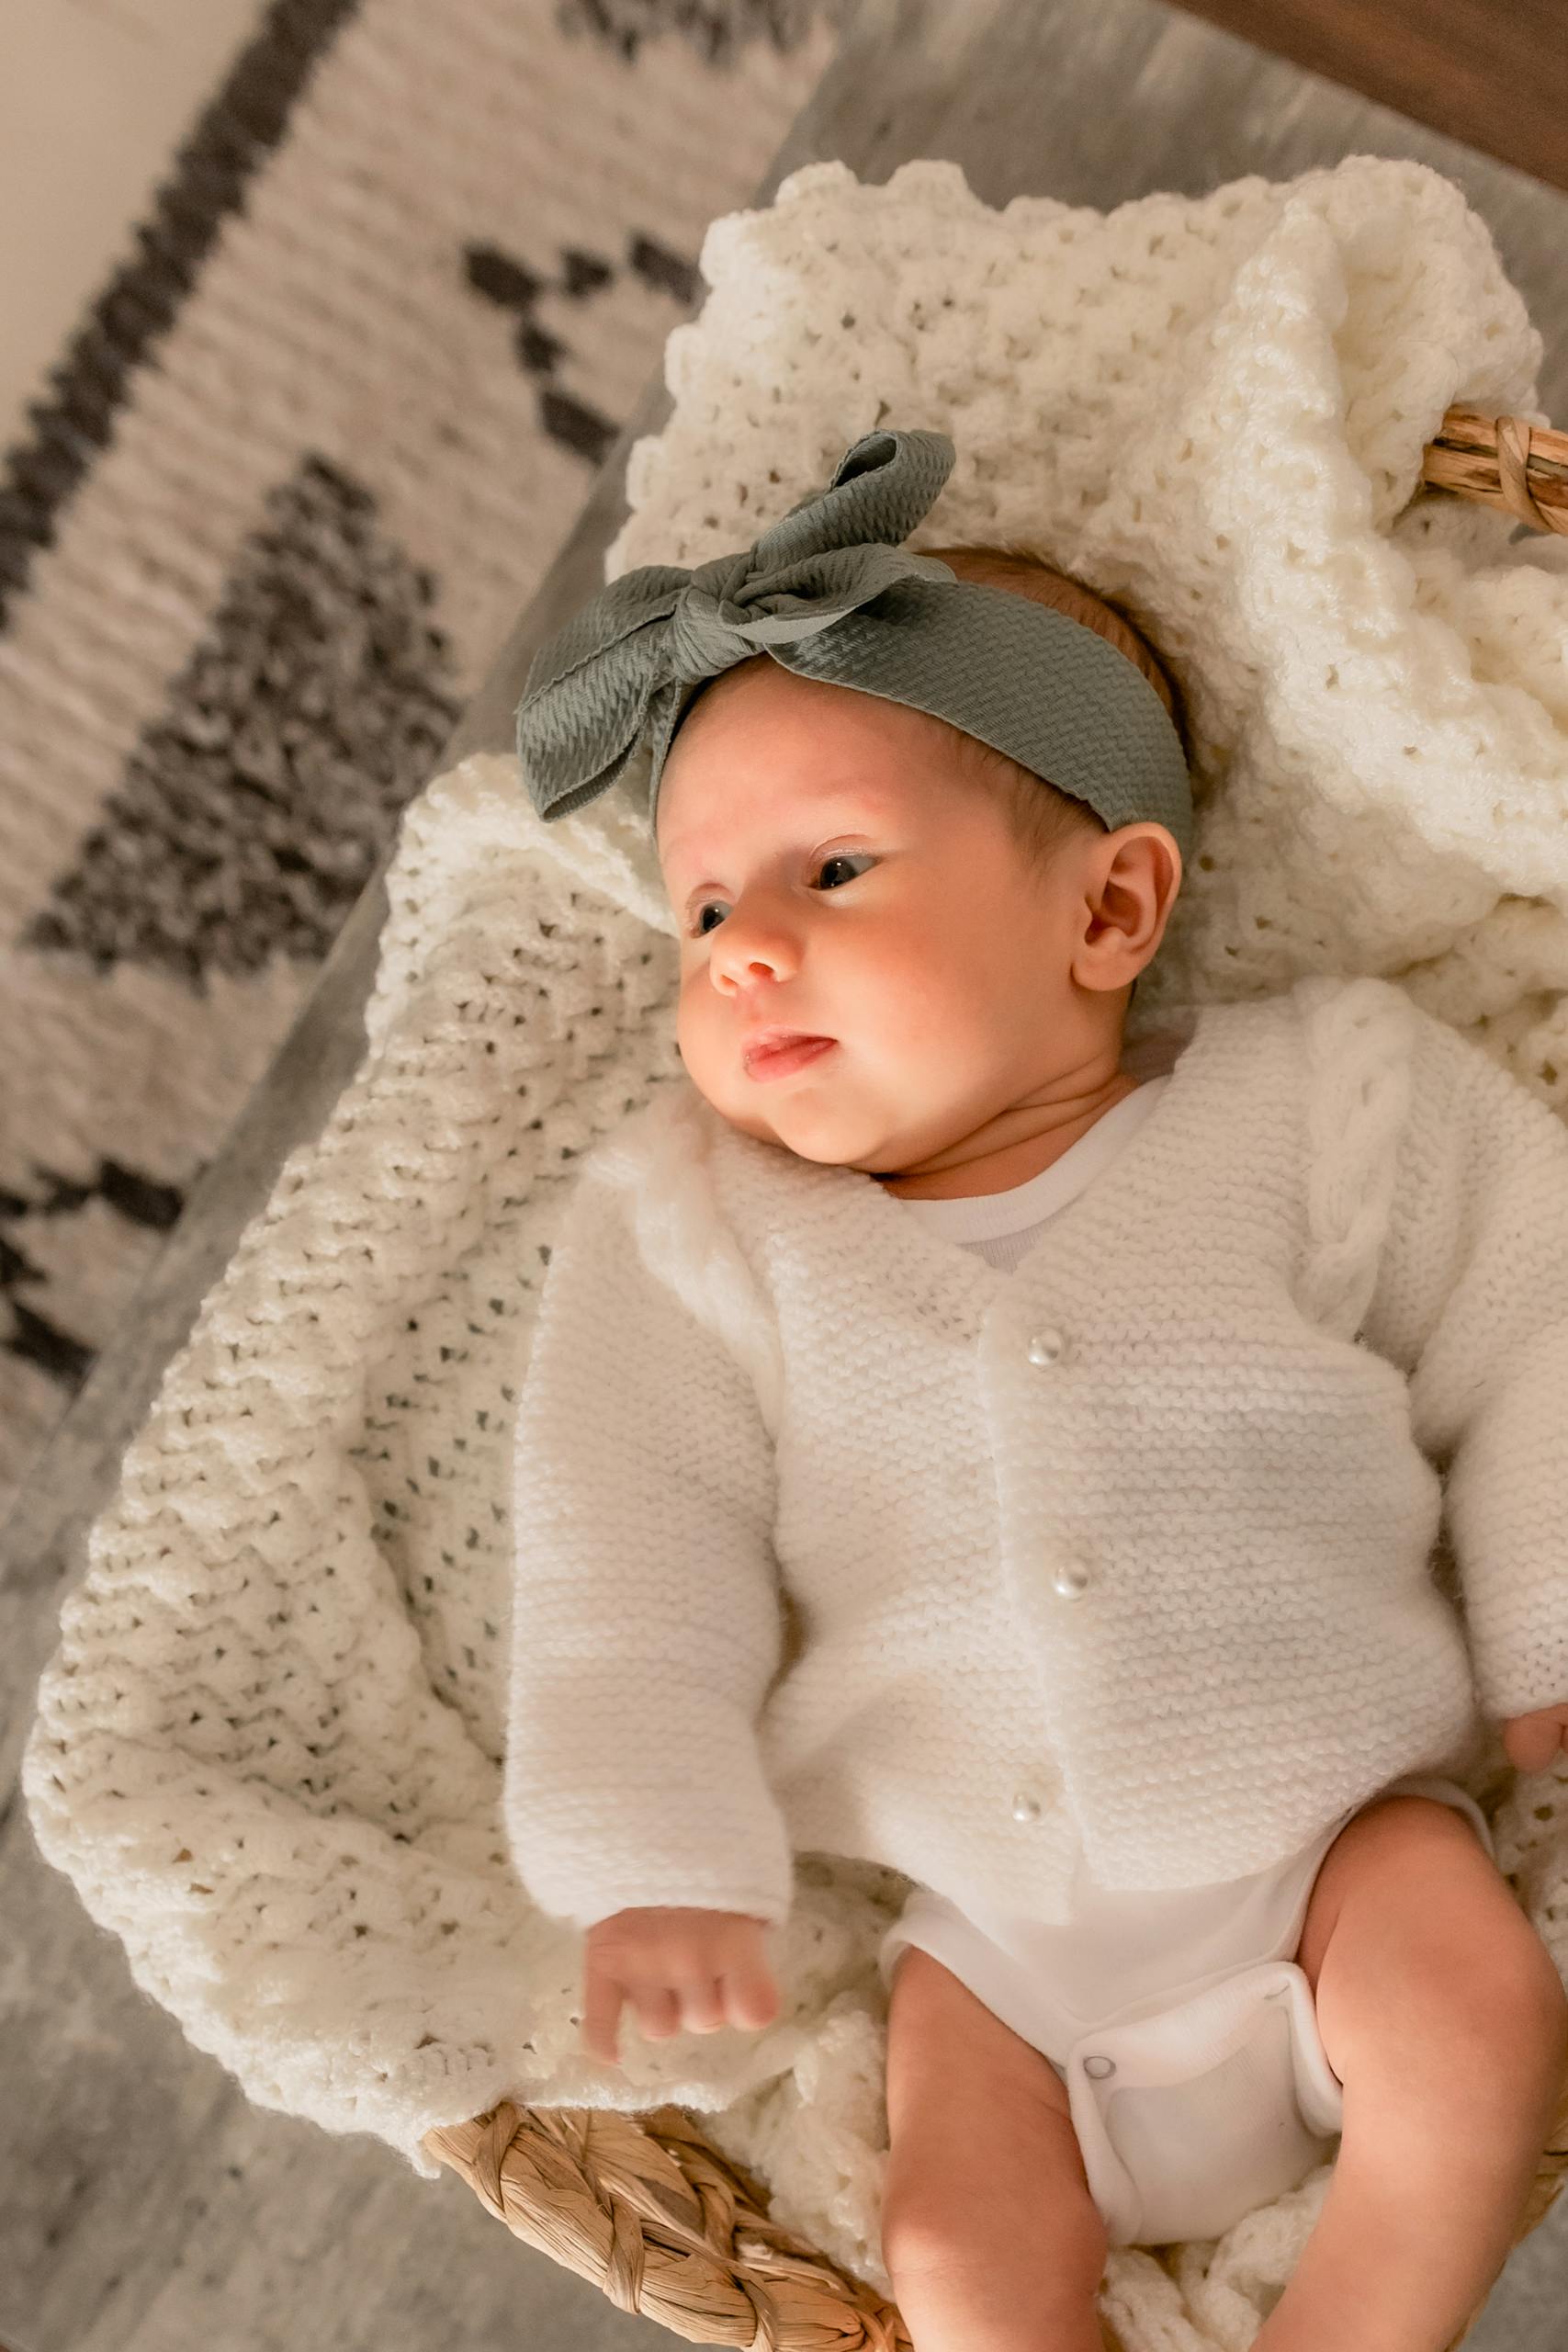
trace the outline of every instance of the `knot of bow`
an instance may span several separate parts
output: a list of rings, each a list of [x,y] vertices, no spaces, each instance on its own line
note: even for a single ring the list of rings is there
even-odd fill
[[[705,682],[759,653],[816,635],[909,578],[953,580],[950,566],[898,546],[933,504],[954,463],[954,444],[941,432],[877,430],[849,447],[827,489],[801,500],[745,550],[716,556],[693,569],[645,565],[609,583],[536,652],[516,715],[517,748],[533,805],[546,821],[570,813],[617,783],[647,734],[653,740],[655,781],[682,711]]]

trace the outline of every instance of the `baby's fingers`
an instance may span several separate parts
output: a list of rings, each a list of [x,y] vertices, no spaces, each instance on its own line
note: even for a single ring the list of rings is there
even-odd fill
[[[722,1980],[728,2014],[734,2025],[755,2030],[773,2022],[780,2011],[780,1997],[773,1979],[766,1964],[760,1961],[750,1965],[730,1970]]]
[[[671,2038],[682,2029],[681,1997],[675,1990],[663,1983],[636,1984],[629,1990],[629,1997],[636,2012],[640,2030],[647,2039],[655,2041]]]
[[[617,2031],[619,2017],[625,1996],[624,1987],[604,1971],[592,1971],[588,1976],[581,2032],[581,2046],[589,2054],[618,2066]]]
[[[680,1991],[682,2023],[686,2030],[705,2033],[718,2030],[725,2022],[722,1981],[711,1973],[683,1982]]]

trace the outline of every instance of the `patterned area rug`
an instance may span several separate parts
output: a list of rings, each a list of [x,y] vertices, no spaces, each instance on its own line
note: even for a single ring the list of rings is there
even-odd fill
[[[710,219],[747,205],[831,55],[851,0],[276,0],[177,156],[134,245],[61,358],[0,481],[0,888],[6,1012],[0,1038],[0,1519],[300,1008],[340,925],[578,514],[671,328],[701,306],[698,253]]]

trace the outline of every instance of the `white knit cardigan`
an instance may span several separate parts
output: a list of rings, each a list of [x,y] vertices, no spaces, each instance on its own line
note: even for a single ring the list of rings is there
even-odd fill
[[[619,2074],[578,2053],[581,1937],[525,1895],[501,1810],[514,1560],[511,1446],[547,1259],[582,1155],[680,1069],[672,1035],[679,954],[631,789],[542,828],[509,757],[475,757],[437,779],[403,814],[363,1062],[319,1136],[292,1152],[130,1444],[40,1687],[22,1780],[37,1841],[125,1949],[135,1980],[261,2104],[384,2139],[434,2179],[420,2134],[497,2100],[705,2108],[711,2135],[769,2181],[779,2217],[879,2287],[885,2002],[874,1954],[906,1883],[879,1864],[804,1858],[779,1951],[785,2011],[772,2029],[624,2044]],[[874,187],[827,163],[787,177],[771,206],[714,221],[701,254],[709,296],[667,347],[673,415],[632,451],[629,518],[607,566],[698,561],[753,539],[879,421],[951,433],[956,465],[915,544],[1018,536],[1136,608],[1179,677],[1194,718],[1198,850],[1129,1025],[1134,1041],[1181,1005],[1264,999],[1307,975],[1383,975],[1559,1116],[1568,1106],[1568,546],[1439,492],[1416,496],[1423,447],[1451,401],[1535,416],[1540,341],[1462,191],[1420,164],[1359,156],[1279,185],[1251,176],[1197,198],[1158,194],[1103,214],[1034,196],[987,208],[949,162],[917,162]],[[1214,2352],[1247,2338],[1296,2261],[1326,2183],[1327,2173],[1169,2266],[1136,2247],[1111,2250],[1102,2298],[1132,2352]],[[1557,1771],[1516,1779],[1495,1743],[1483,1794],[1503,1869],[1568,1974],[1568,1804]],[[1347,1297],[1381,1246],[1351,1163],[1324,1178]],[[1377,1023],[1345,1043],[1344,1086],[1377,1068]]]
[[[1208,1885],[1280,1863],[1398,1775],[1474,1764],[1478,1704],[1494,1719],[1568,1700],[1568,1131],[1484,1055],[1383,981],[1307,979],[1272,1000],[1202,1007],[1161,1099],[1138,1132],[1007,1273],[937,1235],[861,1171],[818,1165],[728,1126],[686,1079],[668,1087],[584,1164],[552,1256],[518,1421],[513,1674],[504,1802],[522,1879],[545,1907],[584,1927],[626,1905],[694,1904],[784,1921],[798,1849],[886,1863],[972,1912],[1067,1918],[1079,1843],[1099,1883],[1119,1889]],[[1442,1503],[1441,1460],[1471,1645],[1428,1569]]]

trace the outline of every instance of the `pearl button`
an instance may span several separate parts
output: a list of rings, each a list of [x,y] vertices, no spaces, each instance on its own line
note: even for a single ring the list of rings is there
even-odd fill
[[[1028,1360],[1034,1365],[1043,1367],[1053,1366],[1065,1357],[1068,1350],[1068,1344],[1065,1334],[1056,1327],[1047,1327],[1031,1337],[1027,1348]]]
[[[1015,1795],[1012,1804],[1012,1817],[1019,1822],[1030,1822],[1039,1819],[1041,1813],[1041,1805],[1035,1798],[1024,1792],[1020,1792]]]
[[[1085,2074],[1096,2079],[1101,2079],[1112,2075],[1116,2071],[1115,2062],[1104,2055],[1089,2055],[1082,2061]]]
[[[1079,1560],[1066,1560],[1059,1565],[1053,1575],[1053,1588],[1059,1596],[1067,1600],[1075,1600],[1082,1596],[1092,1581],[1091,1571]]]

